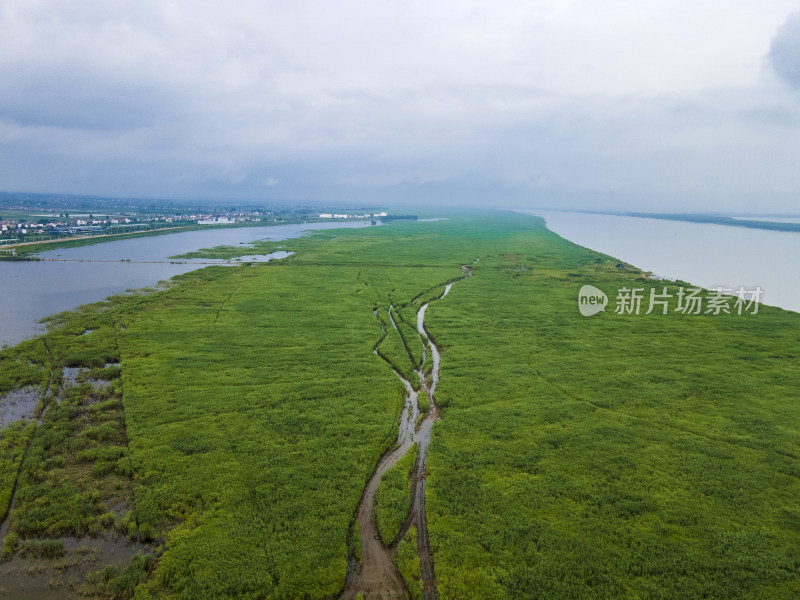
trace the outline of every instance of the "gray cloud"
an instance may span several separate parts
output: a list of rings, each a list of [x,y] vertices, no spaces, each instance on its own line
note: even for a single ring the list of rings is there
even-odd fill
[[[800,88],[800,11],[790,15],[776,33],[771,43],[768,59],[775,72],[783,81],[796,88]]]
[[[132,129],[156,125],[177,117],[180,101],[171,90],[162,86],[144,85],[75,64],[65,64],[32,69],[18,66],[0,69],[0,80],[4,81],[3,92],[0,96],[0,118],[24,126],[41,126],[84,130],[107,129]]]
[[[344,0],[340,2],[240,0],[229,6],[205,0],[185,1],[127,0],[117,3],[5,0],[0,16],[0,189],[103,194],[341,200],[421,199],[453,202],[565,203],[584,207],[600,201],[630,208],[686,209],[772,201],[776,210],[793,208],[787,194],[800,186],[800,177],[786,161],[800,153],[800,108],[791,89],[758,81],[760,56],[786,14],[785,0],[769,0],[753,9],[731,8],[728,0],[654,0],[632,11],[612,3],[505,0],[490,12],[477,0],[440,3]],[[711,31],[704,25],[715,14],[725,23]]]

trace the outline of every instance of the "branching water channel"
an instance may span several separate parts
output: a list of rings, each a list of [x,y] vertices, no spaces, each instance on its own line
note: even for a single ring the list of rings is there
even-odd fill
[[[394,562],[397,547],[412,525],[417,529],[418,552],[425,600],[432,600],[438,597],[431,553],[428,538],[425,504],[425,475],[427,454],[433,422],[438,418],[438,409],[434,401],[434,394],[439,376],[440,353],[424,326],[424,318],[429,303],[424,303],[417,313],[417,333],[425,348],[430,348],[432,366],[430,377],[425,376],[427,351],[423,352],[422,361],[417,371],[420,379],[420,391],[415,390],[409,381],[392,367],[406,388],[405,406],[401,416],[396,443],[392,450],[383,455],[367,483],[357,514],[355,526],[359,528],[362,547],[361,565],[352,559],[341,600],[355,600],[360,592],[366,600],[384,600],[407,598],[407,587]],[[381,542],[375,518],[375,499],[381,477],[406,454],[414,443],[418,443],[418,456],[412,473],[411,506],[404,524],[395,540],[387,547]],[[431,407],[417,427],[419,412],[418,393],[426,393]],[[448,283],[439,299],[444,298],[450,291],[452,283]],[[390,311],[391,323],[396,327]]]

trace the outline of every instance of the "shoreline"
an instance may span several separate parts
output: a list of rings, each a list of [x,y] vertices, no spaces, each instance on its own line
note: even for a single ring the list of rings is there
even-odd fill
[[[238,261],[239,255],[226,260],[210,256],[195,258],[128,259],[109,257],[102,244],[138,239],[144,237],[167,236],[174,234],[203,235],[195,232],[212,231],[218,236],[251,237],[247,230],[254,230],[252,242],[257,242],[263,236],[279,237],[272,246],[301,238],[306,231],[348,228],[353,224],[335,222],[333,226],[324,221],[305,221],[307,222],[240,225],[201,226],[146,232],[133,232],[122,237],[115,236],[99,237],[82,238],[72,245],[64,244],[68,249],[99,245],[90,251],[95,258],[44,258],[37,256],[0,256],[0,267],[8,278],[4,291],[9,299],[2,305],[10,319],[0,329],[0,345],[11,347],[43,334],[39,321],[59,312],[77,309],[83,305],[102,301],[110,295],[123,294],[128,291],[157,285],[159,281],[209,266],[234,266],[248,262],[263,263],[286,259],[277,256],[274,260]],[[69,265],[84,265],[88,268],[94,263],[103,273],[117,265],[131,265],[130,275],[115,274],[109,279],[94,279],[76,287],[72,282],[82,282],[81,273],[88,273],[82,267],[77,271]],[[51,294],[54,288],[59,290],[58,296],[74,298],[76,302],[68,305],[60,301],[43,302],[51,306],[39,307],[47,312],[18,308],[24,304],[37,304],[42,294]],[[38,277],[48,278],[48,286],[26,284],[24,279],[34,275],[29,269],[37,269]],[[259,248],[251,248],[248,242],[246,256],[266,257],[275,252],[271,247],[268,252],[259,253]],[[147,280],[135,266],[152,265],[152,276]],[[192,251],[208,250],[209,237],[203,236],[204,241],[198,242],[199,248]],[[83,291],[98,286],[104,288],[91,297]],[[269,228],[269,232],[260,235],[257,228]],[[57,244],[50,244],[46,251],[57,250]],[[282,237],[287,230],[280,227],[290,228],[289,237]],[[24,323],[26,327],[15,327],[14,323]],[[163,243],[155,239],[147,244]],[[295,234],[292,229],[302,229]],[[168,249],[165,254],[174,254]],[[210,245],[216,245],[212,238]]]
[[[713,292],[718,287],[735,290],[742,286],[748,289],[761,288],[763,293],[760,304],[800,314],[800,278],[786,278],[786,269],[781,269],[775,258],[800,253],[800,236],[773,236],[777,233],[791,233],[786,231],[752,228],[716,227],[709,231],[705,226],[722,224],[656,218],[597,212],[524,209],[508,209],[513,212],[543,219],[548,230],[571,243],[614,259],[625,265],[632,265],[655,284],[701,288]],[[639,227],[632,227],[624,218],[637,218],[643,224]],[[742,252],[742,245],[749,249]]]
[[[71,248],[116,241],[120,239],[128,239],[193,231],[258,227],[270,227],[284,225],[294,225],[306,223],[325,222],[312,220],[295,220],[291,221],[233,224],[213,225],[188,225],[110,234],[104,234],[92,236],[79,236],[6,245],[0,246],[0,260],[10,261],[17,260],[36,260],[34,255],[41,251],[47,251],[60,248]],[[15,250],[23,248],[23,254],[7,255],[4,250]],[[47,244],[47,247],[39,249],[35,247]]]

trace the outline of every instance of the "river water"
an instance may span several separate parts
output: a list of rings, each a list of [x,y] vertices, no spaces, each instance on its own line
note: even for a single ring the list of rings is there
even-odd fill
[[[256,227],[218,228],[111,241],[81,247],[53,249],[40,253],[39,257],[59,261],[0,261],[0,345],[12,345],[43,332],[45,328],[38,321],[51,314],[74,308],[79,305],[99,301],[111,295],[156,284],[173,276],[203,267],[202,263],[227,261],[196,260],[171,262],[169,257],[219,245],[236,245],[264,239],[278,241],[297,237],[308,231],[336,228],[369,227],[369,222],[349,222],[296,224]],[[257,261],[283,257],[287,253],[277,253],[272,256],[253,257]],[[110,261],[106,262],[75,262],[71,261]],[[118,261],[152,261],[148,262],[122,262]]]
[[[575,243],[609,255],[666,279],[676,279],[710,289],[718,287],[736,289],[743,285],[747,290],[760,286],[763,291],[761,302],[800,313],[800,233],[764,230],[712,224],[705,224],[644,218],[555,211],[530,210],[521,212],[543,216],[550,230]]]

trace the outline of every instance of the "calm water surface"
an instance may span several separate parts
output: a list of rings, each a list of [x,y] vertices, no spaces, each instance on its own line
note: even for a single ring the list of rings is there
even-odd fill
[[[759,286],[763,289],[762,302],[800,313],[800,233],[763,230],[729,226],[619,216],[533,210],[524,212],[545,217],[548,228],[565,238],[578,244],[613,256],[660,277],[685,281],[706,288],[723,287],[737,289],[740,285],[749,290]]]
[[[142,287],[151,286],[170,277],[203,267],[197,262],[210,262],[205,259],[177,264],[170,264],[170,256],[219,245],[234,245],[265,239],[277,241],[297,237],[307,231],[336,228],[349,228],[369,226],[369,222],[336,222],[201,230],[105,242],[83,247],[53,249],[39,254],[41,258],[53,258],[74,260],[137,261],[167,261],[162,263],[112,262],[18,262],[0,261],[0,344],[14,344],[43,332],[44,328],[38,321],[48,315],[73,308],[79,305],[99,301],[111,295]],[[286,254],[282,253],[274,257],[279,258]]]

